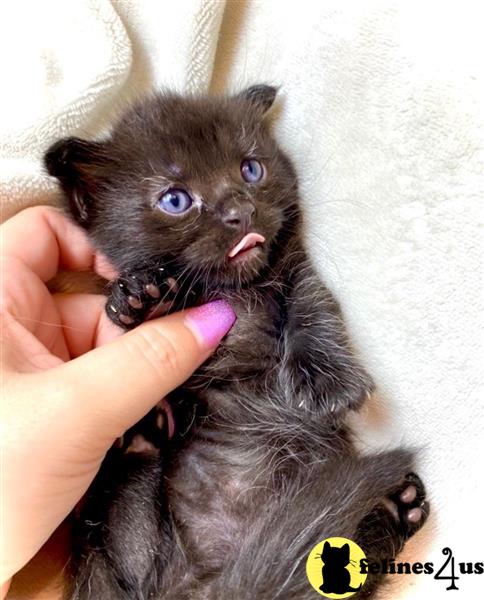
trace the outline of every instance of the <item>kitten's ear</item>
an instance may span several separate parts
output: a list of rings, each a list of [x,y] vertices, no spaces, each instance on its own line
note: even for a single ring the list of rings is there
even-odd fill
[[[71,213],[78,223],[87,228],[90,223],[99,172],[106,163],[107,159],[103,142],[93,142],[72,137],[60,140],[51,146],[44,156],[44,165],[50,175],[56,177],[59,181],[63,190],[67,196]]]
[[[349,561],[350,553],[350,548],[348,543],[345,543],[341,548],[341,549],[345,556],[347,556],[347,557]]]
[[[330,543],[326,541],[323,548],[322,554],[323,558],[325,556],[327,556],[331,549],[331,547]]]
[[[240,97],[248,101],[265,114],[271,107],[275,99],[277,92],[277,88],[269,85],[261,84],[259,85],[255,85],[248,88],[239,94]]]

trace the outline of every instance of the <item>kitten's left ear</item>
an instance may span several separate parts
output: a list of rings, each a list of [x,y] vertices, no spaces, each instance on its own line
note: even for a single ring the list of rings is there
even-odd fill
[[[269,85],[261,84],[249,87],[238,95],[241,98],[248,101],[256,108],[262,111],[264,115],[271,107],[275,99],[277,92],[277,88]]]

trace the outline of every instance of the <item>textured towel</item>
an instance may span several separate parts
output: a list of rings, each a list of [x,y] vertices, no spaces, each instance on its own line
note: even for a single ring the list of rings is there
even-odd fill
[[[420,471],[429,488],[433,509],[430,525],[405,552],[414,559],[441,561],[441,548],[451,546],[458,561],[482,561],[474,535],[480,526],[483,493],[481,457],[484,409],[479,394],[482,388],[482,269],[479,230],[483,187],[481,51],[479,45],[484,14],[478,3],[370,1],[362,2],[177,0],[171,3],[154,0],[65,2],[3,1],[0,8],[0,199],[4,218],[30,203],[55,202],[55,185],[41,172],[41,154],[49,144],[63,135],[99,136],[120,109],[152,88],[225,91],[261,81],[282,86],[274,123],[280,139],[297,164],[304,199],[309,248],[315,263],[342,303],[356,347],[379,385],[381,402],[369,407],[356,424],[364,448],[403,442],[423,447]],[[424,576],[393,578],[388,597],[396,598],[396,585],[401,584],[401,598],[444,598],[447,583]],[[463,576],[458,582],[460,598],[477,594],[482,577]]]

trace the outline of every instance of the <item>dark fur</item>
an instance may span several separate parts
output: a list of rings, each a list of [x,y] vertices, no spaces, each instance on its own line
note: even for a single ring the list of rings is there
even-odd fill
[[[412,453],[400,449],[364,458],[354,452],[344,421],[348,409],[358,409],[372,389],[372,381],[353,356],[336,302],[315,273],[301,241],[297,178],[290,161],[275,143],[263,118],[275,97],[275,89],[258,85],[231,99],[158,95],[134,107],[117,125],[108,139],[96,143],[73,138],[57,143],[46,155],[47,170],[61,181],[73,218],[87,229],[92,240],[120,271],[145,273],[163,265],[185,285],[177,306],[186,304],[186,281],[196,292],[197,302],[226,297],[237,313],[237,322],[213,357],[169,399],[177,417],[177,435],[162,451],[162,457],[111,451],[91,489],[78,526],[78,549],[72,599],[217,599],[258,600],[314,598],[304,573],[306,556],[315,544],[331,535],[354,538],[372,558],[393,556],[412,531],[382,508],[381,500],[399,488],[412,468]],[[247,219],[227,220],[227,215],[241,215],[250,204],[255,209],[249,229],[265,235],[264,249],[246,265],[227,264],[227,250],[245,234]],[[188,189],[200,199],[200,206],[181,217],[166,216],[155,207],[159,196],[172,185]],[[260,185],[244,183],[240,175],[240,162],[247,157],[256,157],[265,165],[266,177]],[[370,594],[378,581],[369,577],[360,597]]]

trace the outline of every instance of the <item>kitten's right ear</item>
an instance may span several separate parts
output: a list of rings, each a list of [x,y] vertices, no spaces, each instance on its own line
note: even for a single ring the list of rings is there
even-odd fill
[[[106,161],[103,142],[92,142],[72,137],[60,140],[51,146],[44,156],[44,165],[49,174],[57,178],[68,199],[71,212],[76,221],[84,227],[88,227],[90,223],[92,210],[94,203],[96,188],[100,168]]]
[[[264,84],[258,84],[260,85],[255,85],[248,88],[239,94],[240,97],[247,101],[264,114],[268,111],[274,102],[277,93],[277,89],[276,87]]]

